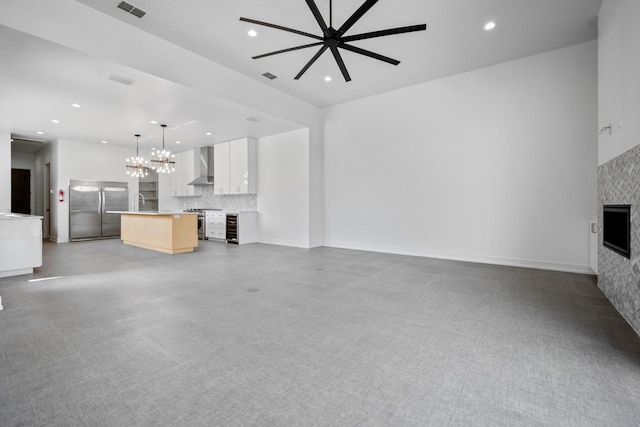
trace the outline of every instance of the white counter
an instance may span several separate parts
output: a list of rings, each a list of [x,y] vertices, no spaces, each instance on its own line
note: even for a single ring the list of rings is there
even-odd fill
[[[33,268],[42,266],[42,217],[30,215],[7,213],[0,213],[0,277],[6,277],[33,273]]]
[[[17,213],[0,213],[0,220],[29,220],[38,219],[42,220],[43,217],[41,216],[30,215]]]

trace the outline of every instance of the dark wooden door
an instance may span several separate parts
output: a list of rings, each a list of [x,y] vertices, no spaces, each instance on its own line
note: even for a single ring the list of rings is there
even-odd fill
[[[17,213],[30,214],[31,212],[30,197],[30,182],[31,178],[29,169],[12,169],[11,182],[12,185],[11,190],[11,211]]]

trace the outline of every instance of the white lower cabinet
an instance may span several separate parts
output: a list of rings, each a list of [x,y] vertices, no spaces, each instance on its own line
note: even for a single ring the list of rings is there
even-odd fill
[[[258,213],[253,211],[234,213],[215,210],[205,210],[205,235],[208,240],[216,240],[239,244],[253,243],[258,241]]]
[[[42,217],[23,214],[0,213],[0,277],[5,277],[29,274],[33,273],[35,267],[42,267]]]
[[[211,211],[207,210],[209,211],[205,211],[205,235],[207,239],[211,239],[226,240],[226,214],[221,211]]]

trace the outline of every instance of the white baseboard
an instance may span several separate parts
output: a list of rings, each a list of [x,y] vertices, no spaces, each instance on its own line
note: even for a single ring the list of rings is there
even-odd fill
[[[588,264],[581,264],[561,263],[552,261],[536,260],[513,258],[488,256],[475,254],[455,253],[411,249],[399,247],[354,244],[349,242],[333,241],[326,241],[325,246],[329,247],[395,254],[460,261],[472,262],[507,266],[539,269],[593,275],[593,272]]]
[[[16,276],[23,275],[33,274],[34,269],[32,268],[34,267],[28,267],[30,268],[26,268],[18,269],[1,271],[0,274],[0,278]]]
[[[265,239],[261,238],[258,242],[260,243],[276,245],[295,247],[300,248],[309,249],[310,247],[308,242],[277,239]]]

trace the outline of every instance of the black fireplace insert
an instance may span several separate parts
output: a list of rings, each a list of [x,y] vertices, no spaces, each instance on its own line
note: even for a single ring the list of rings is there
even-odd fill
[[[603,205],[603,245],[608,248],[627,258],[631,257],[631,243],[630,239],[631,209],[631,205]]]

